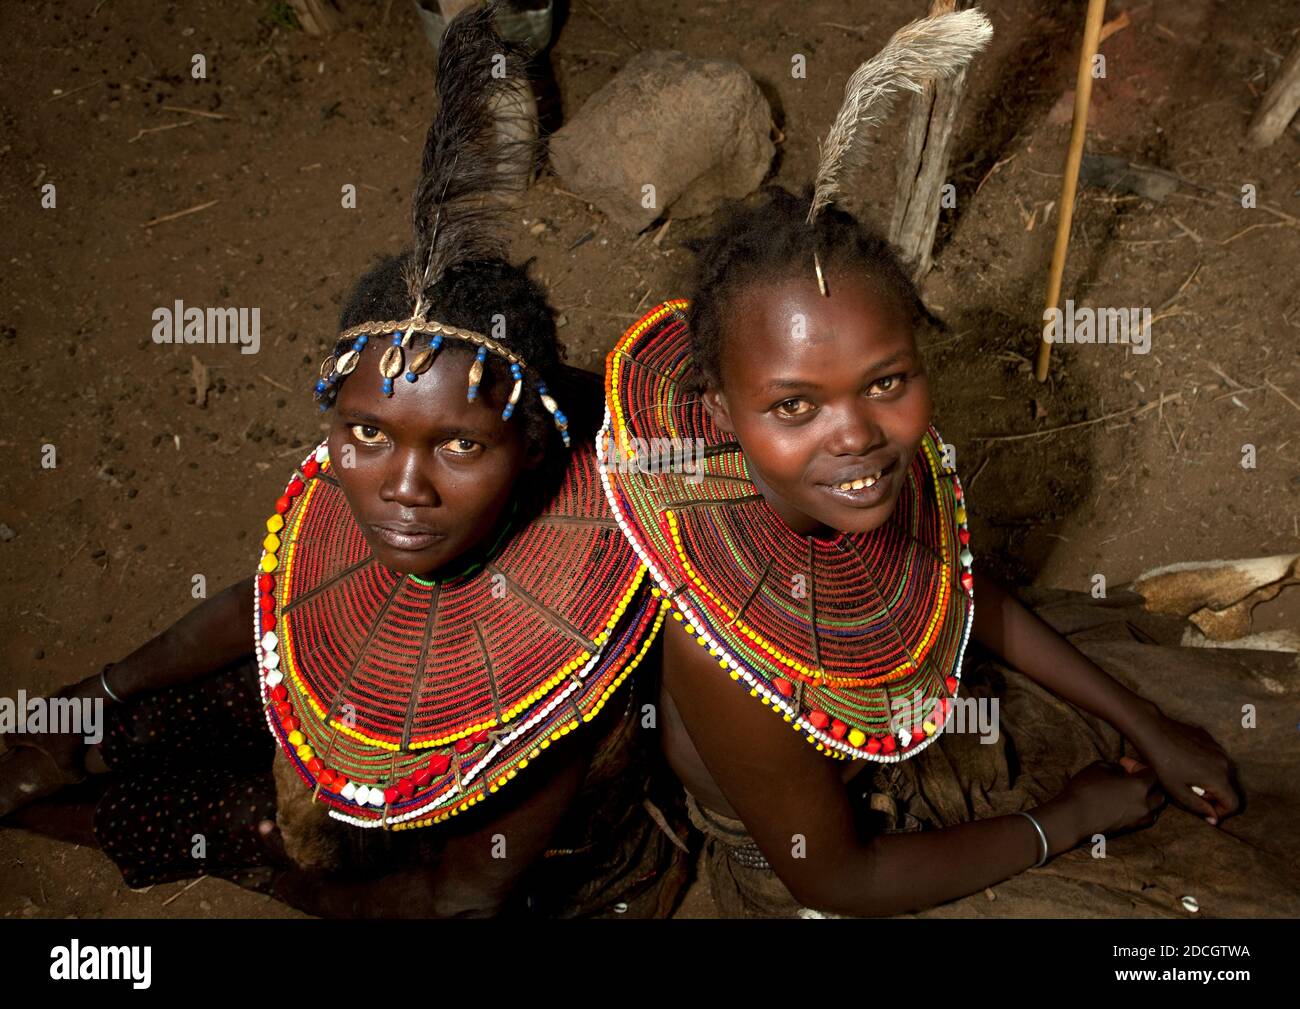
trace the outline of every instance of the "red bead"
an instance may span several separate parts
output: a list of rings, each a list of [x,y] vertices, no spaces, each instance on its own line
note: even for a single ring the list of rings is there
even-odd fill
[[[476,745],[482,744],[488,740],[489,736],[489,730],[483,729],[474,733],[469,737],[471,742]]]
[[[315,776],[319,776],[324,771],[324,763],[317,757],[312,757],[306,764],[307,769]]]
[[[829,717],[825,712],[813,710],[808,716],[808,720],[811,725],[820,730],[826,728],[830,721]]]
[[[455,751],[459,754],[465,754],[472,748],[472,744],[468,738],[463,737],[455,742],[454,747]]]
[[[277,702],[285,701],[288,696],[288,692],[283,683],[278,683],[270,692],[270,696]]]
[[[286,512],[291,507],[291,499],[287,496],[281,496],[277,501],[275,507],[276,512],[282,514]]]
[[[282,719],[286,718],[292,715],[293,710],[291,704],[283,701],[274,705],[274,709],[277,715]]]
[[[318,783],[323,787],[330,787],[336,776],[333,770],[326,768],[318,775]]]
[[[410,777],[400,779],[397,784],[397,789],[403,798],[409,799],[414,795],[415,789],[415,783]]]
[[[308,461],[302,468],[302,471],[305,477],[310,478],[314,477],[319,469],[319,465],[314,458]]]
[[[287,486],[286,491],[286,495],[291,498],[295,497],[301,493],[305,486],[301,479],[294,477]]]
[[[954,492],[955,498],[960,502],[963,498],[963,491],[961,486],[954,481]]]
[[[348,779],[340,772],[335,772],[335,776],[332,783],[331,787],[333,791],[341,793],[348,783]]]
[[[270,593],[274,587],[274,578],[269,574],[263,573],[258,577],[257,586],[260,593]]]
[[[965,528],[959,528],[958,533],[958,538],[962,545],[969,545],[970,537],[969,529]]]
[[[793,695],[794,689],[793,685],[790,681],[783,678],[778,677],[773,679],[773,686],[782,696],[789,697]]]
[[[434,776],[439,776],[445,773],[451,765],[451,757],[445,754],[439,754],[432,757],[428,763],[427,766]]]
[[[268,613],[274,610],[275,606],[275,601],[272,595],[262,595],[259,599],[259,608],[264,613]]]
[[[961,583],[964,589],[970,592],[973,588],[973,577],[970,572],[966,572],[961,575]]]
[[[954,676],[948,676],[945,681],[945,684],[950,694],[955,694],[958,687],[958,679]]]
[[[384,790],[384,799],[386,804],[392,804],[398,799],[399,795],[398,789],[390,786]]]
[[[415,786],[422,788],[427,786],[433,777],[433,772],[429,767],[425,766],[417,770],[412,776]]]
[[[842,740],[848,731],[848,726],[840,720],[834,720],[831,724],[830,732],[833,737],[838,740]]]
[[[887,754],[891,754],[897,749],[897,745],[893,736],[884,736],[881,741],[881,751]]]
[[[866,744],[865,749],[870,754],[876,754],[881,750],[882,745],[879,739],[873,736]]]

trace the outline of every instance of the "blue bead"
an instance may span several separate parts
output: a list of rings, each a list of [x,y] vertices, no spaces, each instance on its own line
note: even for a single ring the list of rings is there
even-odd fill
[[[467,401],[472,402],[476,399],[478,391],[478,386],[472,385],[468,387],[467,396]]]
[[[368,337],[364,334],[357,337],[354,347],[356,349],[364,348],[368,341]]]
[[[502,418],[504,420],[508,420],[513,412],[513,405],[508,403],[503,411]]]
[[[414,383],[417,379],[417,374],[408,371],[405,375],[406,381],[409,383]]]
[[[316,384],[316,390],[318,393],[323,392],[328,388],[328,386],[325,380],[321,379]]]

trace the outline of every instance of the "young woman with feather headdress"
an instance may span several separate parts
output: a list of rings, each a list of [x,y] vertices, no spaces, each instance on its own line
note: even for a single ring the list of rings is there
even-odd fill
[[[706,838],[704,866],[718,910],[728,916],[886,915],[917,911],[975,894],[1104,834],[1151,825],[1167,797],[1214,825],[1239,805],[1227,757],[1207,732],[1174,720],[1102,669],[973,566],[965,499],[950,450],[931,423],[932,402],[914,332],[926,309],[890,246],[834,204],[894,95],[963,68],[992,34],[984,14],[972,9],[910,23],[852,76],[808,197],[776,189],[737,213],[701,250],[695,299],[661,304],[629,330],[607,360],[603,475],[612,510],[674,612],[665,632],[661,691],[666,756],[688,791],[690,817]],[[1129,893],[1093,903],[1028,882],[1003,893],[994,910],[961,905],[955,914],[1133,913]],[[638,466],[636,448],[668,438],[704,444],[704,477]],[[971,637],[1012,666],[1002,687],[978,674],[963,688],[963,654]],[[1105,864],[1075,851],[1068,872],[1105,890]],[[1142,759],[1122,756],[1126,736]],[[1158,913],[1149,896],[1139,913]]]
[[[500,211],[533,163],[528,131],[510,120],[526,107],[522,55],[497,37],[490,6],[457,16],[444,38],[437,65],[441,104],[427,137],[412,206],[413,250],[386,258],[359,281],[343,309],[336,347],[322,365],[315,395],[331,418],[328,438],[303,460],[268,513],[257,570],[124,659],[63,693],[108,703],[107,737],[89,752],[80,739],[50,734],[12,735],[0,774],[0,813],[21,824],[100,844],[133,887],[207,874],[228,877],[325,916],[490,916],[520,904],[549,915],[664,914],[685,874],[683,853],[651,819],[628,678],[654,639],[664,614],[633,551],[619,536],[600,488],[593,441],[601,401],[597,378],[563,367],[545,294],[507,258]],[[100,770],[93,824],[72,825],[34,801],[88,775]]]

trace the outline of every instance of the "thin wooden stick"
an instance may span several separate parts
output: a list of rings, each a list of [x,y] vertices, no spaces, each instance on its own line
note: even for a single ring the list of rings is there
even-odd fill
[[[1158,401],[1135,407],[1115,411],[1097,418],[1068,424],[1035,432],[1013,435],[975,437],[972,441],[989,443],[1016,441],[1048,436],[1059,432],[1092,425],[1130,414],[1138,416],[1157,408],[1162,408],[1165,403],[1181,400],[1181,393],[1162,394]]]
[[[166,215],[151,220],[140,225],[143,228],[147,228],[191,214],[201,211],[215,204],[220,200],[213,200],[202,204],[197,205]]]
[[[1058,306],[1071,229],[1074,203],[1085,138],[1092,83],[1091,71],[1105,12],[1105,0],[1089,0],[1078,69],[1072,130],[1059,202],[1060,208],[1044,315]],[[1051,343],[1044,337],[1039,344],[1036,361],[1035,377],[1041,383],[1047,380]]]

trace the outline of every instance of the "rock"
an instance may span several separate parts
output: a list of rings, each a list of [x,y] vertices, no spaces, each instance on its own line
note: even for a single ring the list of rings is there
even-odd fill
[[[0,541],[8,542],[12,540],[17,536],[16,532],[5,524],[0,523]]]
[[[616,76],[593,95],[574,118],[550,138],[552,165],[570,190],[599,207],[612,221],[632,231],[641,231],[671,208],[674,217],[689,217],[708,213],[724,200],[741,198],[756,189],[768,172],[775,147],[770,139],[771,109],[752,78],[738,65],[729,61],[696,59],[674,51],[646,51],[634,56]]]

